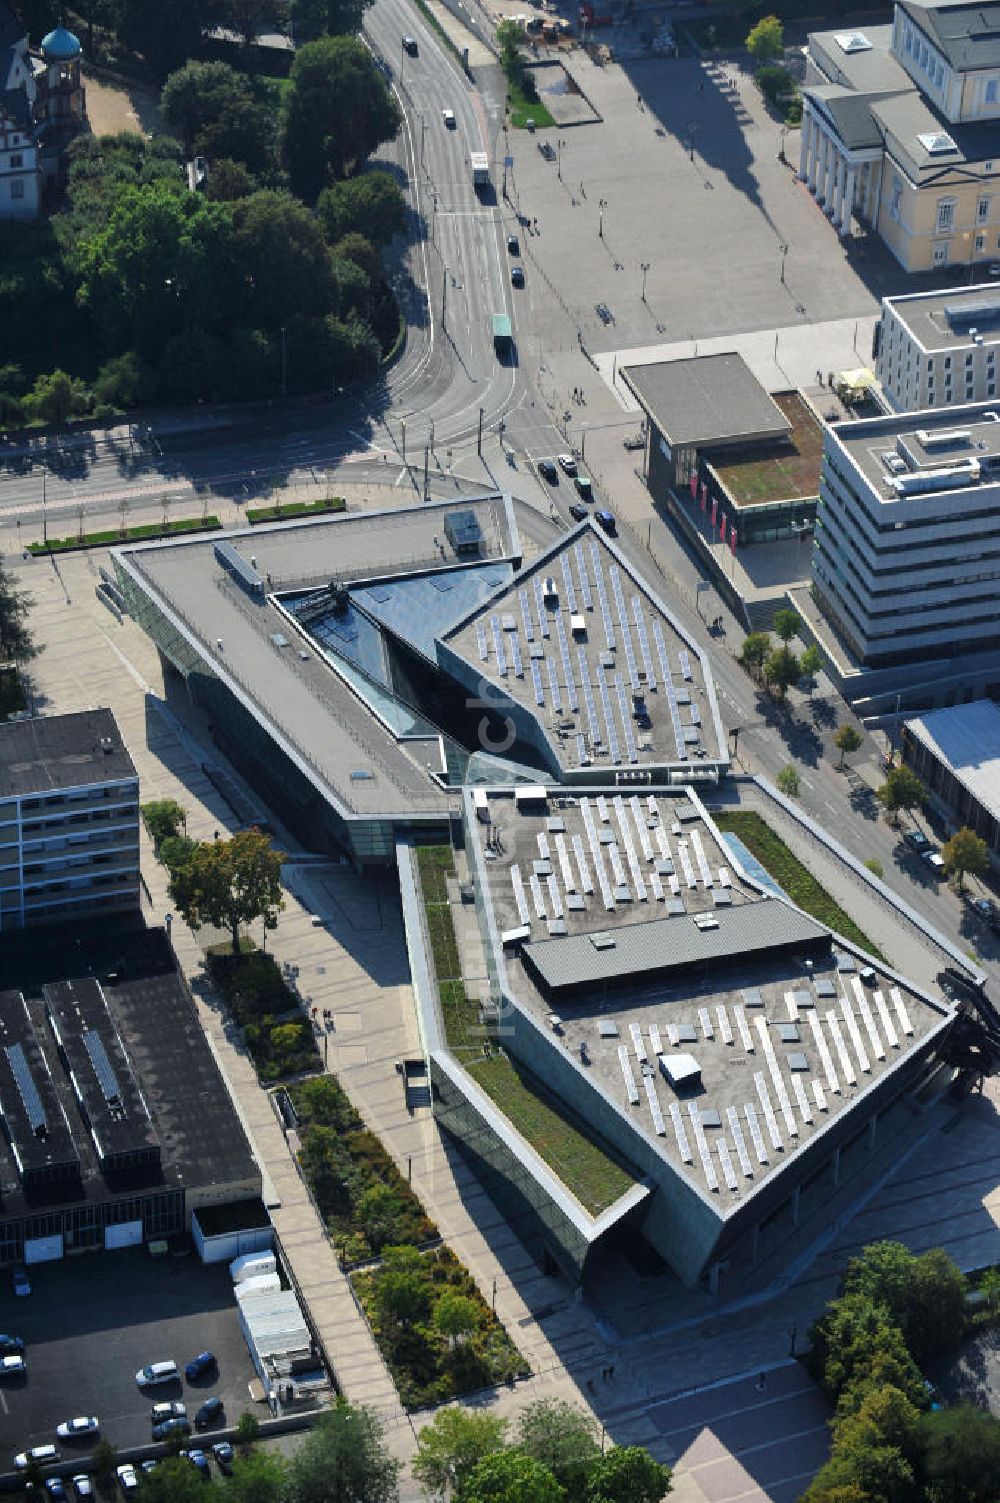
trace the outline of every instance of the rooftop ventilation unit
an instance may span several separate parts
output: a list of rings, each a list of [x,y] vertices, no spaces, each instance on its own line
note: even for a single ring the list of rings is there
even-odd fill
[[[883,465],[891,474],[896,475],[903,473],[908,469],[904,459],[900,455],[893,451],[884,451],[878,455]]]
[[[924,449],[943,448],[970,444],[972,437],[971,430],[955,429],[957,430],[917,430],[914,436]]]
[[[262,597],[264,593],[264,583],[257,571],[248,564],[231,544],[225,541],[219,541],[214,544],[214,554],[223,569],[247,592],[257,597]]]
[[[982,325],[996,323],[1000,318],[1000,301],[994,300],[981,300],[971,303],[960,303],[946,304],[943,310],[944,316],[951,325],[973,325],[973,331],[978,330]]]
[[[889,479],[887,483],[901,497],[960,488],[976,483],[980,477],[980,464],[978,459],[971,459],[958,465],[936,470],[917,471]]]

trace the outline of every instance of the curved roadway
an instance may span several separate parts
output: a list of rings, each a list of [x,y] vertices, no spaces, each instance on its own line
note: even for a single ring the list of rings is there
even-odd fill
[[[503,157],[493,158],[503,116],[504,80],[497,64],[483,65],[472,83],[409,0],[377,0],[366,15],[366,39],[381,58],[403,111],[403,129],[382,160],[402,176],[411,202],[411,231],[393,279],[408,326],[407,349],[386,376],[363,389],[310,406],[273,404],[221,414],[184,412],[136,429],[14,441],[0,451],[0,514],[39,524],[44,499],[52,532],[68,532],[84,514],[159,510],[165,490],[189,499],[190,487],[253,500],[281,481],[314,479],[348,461],[356,481],[407,461],[418,490],[426,445],[451,468],[459,464],[474,483],[492,483],[489,462],[500,459],[495,437],[506,414],[521,406],[530,411],[530,384],[516,363],[500,364],[492,347],[491,317],[498,311],[511,315],[517,340],[518,314],[527,325],[533,291],[512,289],[506,235],[516,222],[502,199]],[[490,157],[493,191],[480,197],[473,190],[470,154],[482,150]],[[535,436],[550,453],[557,437],[542,421]],[[519,440],[532,448],[532,423],[519,422]],[[403,34],[417,38],[418,56],[402,53]],[[485,464],[476,453],[481,408]],[[446,108],[455,115],[453,129],[442,118]]]

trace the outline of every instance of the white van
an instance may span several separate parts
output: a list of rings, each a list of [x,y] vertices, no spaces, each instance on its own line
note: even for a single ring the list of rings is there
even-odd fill
[[[280,1293],[281,1283],[279,1276],[275,1273],[261,1274],[245,1279],[236,1284],[234,1291],[237,1301],[241,1303],[244,1299],[263,1294]]]
[[[238,1283],[245,1279],[260,1275],[274,1273],[277,1267],[275,1255],[268,1251],[261,1251],[240,1256],[233,1260],[229,1266],[230,1275],[234,1283]]]
[[[18,1454],[14,1458],[14,1465],[17,1470],[25,1470],[32,1461],[43,1465],[59,1460],[59,1449],[53,1444],[42,1444]]]
[[[146,1365],[136,1373],[136,1382],[141,1387],[153,1386],[180,1380],[179,1370],[175,1361],[162,1361]]]

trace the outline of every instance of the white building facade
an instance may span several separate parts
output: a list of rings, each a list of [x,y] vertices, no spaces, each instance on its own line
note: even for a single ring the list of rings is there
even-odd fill
[[[876,335],[876,372],[886,397],[894,410],[903,411],[991,400],[997,396],[997,369],[1000,358],[1000,285],[990,284],[885,298]]]
[[[876,668],[953,659],[1000,649],[1000,412],[986,403],[839,423],[827,429],[812,565],[813,594],[831,625],[860,667]]]

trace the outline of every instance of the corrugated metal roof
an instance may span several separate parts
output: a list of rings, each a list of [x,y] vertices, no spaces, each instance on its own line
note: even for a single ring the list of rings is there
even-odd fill
[[[1000,819],[1000,707],[992,700],[985,699],[934,711],[906,721],[906,728],[938,758],[950,768],[956,778],[982,807],[995,818]]]
[[[295,1293],[289,1289],[277,1293],[261,1294],[243,1301],[241,1307],[244,1322],[256,1348],[261,1357],[308,1349],[311,1343],[311,1337]]]
[[[829,931],[794,908],[773,898],[712,912],[718,927],[700,929],[693,915],[677,915],[615,928],[613,948],[595,948],[587,934],[543,941],[523,947],[524,960],[549,990],[585,985],[702,962],[708,962],[823,938]]]

